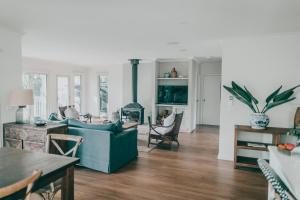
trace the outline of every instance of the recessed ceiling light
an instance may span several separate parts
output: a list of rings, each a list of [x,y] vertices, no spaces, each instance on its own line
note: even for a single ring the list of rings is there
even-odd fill
[[[170,41],[172,42],[167,42],[167,45],[179,45],[180,43],[176,41]]]

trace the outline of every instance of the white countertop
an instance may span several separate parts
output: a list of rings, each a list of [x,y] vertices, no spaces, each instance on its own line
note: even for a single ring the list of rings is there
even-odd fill
[[[297,199],[300,199],[300,154],[289,154],[278,150],[277,147],[273,146],[269,146],[268,148],[270,153],[270,164],[271,166],[287,186]]]

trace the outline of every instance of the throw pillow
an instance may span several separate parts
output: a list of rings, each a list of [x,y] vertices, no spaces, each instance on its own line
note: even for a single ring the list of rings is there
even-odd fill
[[[60,120],[57,113],[51,113],[49,116],[48,120],[53,121],[60,121]]]
[[[155,128],[156,131],[163,135],[167,134],[168,133],[173,129],[174,125],[173,122],[174,124],[175,118],[175,113],[172,113],[172,114],[168,116],[168,117],[164,119],[163,123],[164,124],[162,125],[166,127],[160,127]]]
[[[67,119],[74,119],[79,120],[80,116],[78,112],[75,108],[71,107],[70,107],[68,108],[67,108],[65,112],[64,112]]]
[[[164,119],[163,126],[170,126],[174,123],[175,117],[175,113],[170,114],[167,118]]]

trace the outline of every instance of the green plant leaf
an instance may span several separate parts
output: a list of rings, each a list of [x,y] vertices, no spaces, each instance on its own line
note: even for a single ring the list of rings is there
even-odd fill
[[[260,103],[259,102],[251,93],[244,85],[245,90],[250,97],[251,97],[252,101],[256,104]]]
[[[284,99],[287,98],[285,97],[289,95],[292,96],[290,94],[292,93],[290,92],[299,87],[300,87],[300,85],[298,85],[285,91],[279,94],[274,97],[273,101],[281,101],[279,100]]]
[[[281,86],[266,98],[266,102],[267,104],[278,94],[282,87],[282,84]]]
[[[246,91],[233,81],[232,82],[232,89],[247,101],[250,103],[252,103],[251,95],[250,97],[249,95]]]
[[[223,87],[237,99],[248,106],[252,111],[256,113],[257,112],[254,108],[251,102],[249,102],[246,100],[241,96],[237,93],[231,88],[227,86],[223,85]]]
[[[277,102],[283,100],[289,99],[294,93],[294,91],[289,91],[282,93],[282,94],[275,97],[274,96],[274,100],[272,101]]]
[[[267,105],[266,109],[262,112],[265,113],[272,108],[283,104],[294,100],[297,98],[295,97],[291,97],[293,98],[278,101],[270,103],[271,104]]]

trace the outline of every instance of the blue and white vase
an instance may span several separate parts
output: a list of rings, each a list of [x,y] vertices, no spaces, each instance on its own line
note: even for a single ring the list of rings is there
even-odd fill
[[[252,129],[266,129],[266,128],[268,125],[270,120],[269,119],[268,115],[267,115],[263,113],[253,113],[252,115],[251,113],[251,117],[250,124]]]

